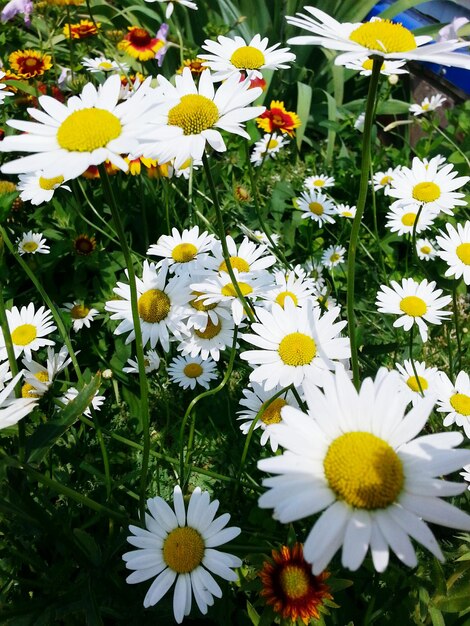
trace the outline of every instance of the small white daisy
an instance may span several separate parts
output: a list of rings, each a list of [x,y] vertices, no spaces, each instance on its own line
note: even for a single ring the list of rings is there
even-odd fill
[[[302,306],[312,299],[313,291],[313,283],[312,279],[307,278],[305,272],[299,277],[293,272],[287,272],[280,270],[274,272],[275,286],[267,290],[261,297],[270,305],[276,303],[282,307],[284,307],[285,300],[288,298],[292,300],[296,306]]]
[[[96,309],[90,308],[78,300],[73,302],[64,303],[63,311],[69,312],[73,323],[73,329],[76,333],[84,327],[90,328],[90,325],[94,318],[100,312]]]
[[[91,57],[84,57],[81,62],[84,68],[88,69],[92,73],[96,73],[103,72],[101,73],[119,72],[123,74],[127,74],[129,70],[129,66],[125,63],[112,60],[106,58],[101,56],[102,57],[89,58]]]
[[[176,485],[173,494],[173,509],[161,498],[157,496],[146,501],[149,513],[145,515],[145,529],[130,524],[129,530],[132,534],[126,540],[138,549],[123,554],[127,569],[134,570],[126,579],[129,584],[139,583],[155,577],[145,596],[143,604],[146,608],[157,604],[176,580],[173,598],[173,610],[175,619],[178,624],[190,613],[193,594],[200,612],[205,615],[209,606],[214,603],[213,597],[222,598],[222,591],[212,574],[219,576],[225,580],[235,582],[239,578],[233,570],[243,564],[238,557],[215,549],[237,537],[241,531],[239,527],[226,527],[231,515],[227,513],[215,518],[219,505],[217,499],[211,503],[209,493],[196,487],[191,495],[187,508],[180,487]]]
[[[189,0],[144,0],[149,3],[157,2],[164,3],[168,5],[166,9],[165,15],[165,19],[169,19],[173,13],[175,4],[178,4],[185,7],[191,9],[196,10],[198,9],[197,4]]]
[[[252,153],[249,160],[257,167],[261,166],[268,157],[275,158],[277,153],[289,142],[288,139],[281,135],[277,135],[277,133],[266,133],[263,137],[255,143]]]
[[[436,396],[436,385],[439,380],[439,370],[435,367],[426,367],[425,362],[414,361],[414,365],[416,370],[416,376],[414,372],[411,360],[404,360],[403,365],[396,363],[396,369],[400,372],[402,384],[401,388],[401,392],[406,394],[410,401],[416,404],[423,397],[430,395]]]
[[[193,328],[204,331],[206,328],[209,320],[214,324],[218,323],[219,317],[223,317],[227,319],[232,319],[231,309],[227,307],[224,302],[217,302],[205,305],[204,299],[201,299],[202,293],[197,291],[191,291],[191,300],[189,301],[188,318],[186,324],[188,328]]]
[[[250,79],[262,78],[261,70],[268,69],[272,70],[288,68],[290,63],[297,57],[286,48],[279,48],[279,43],[268,48],[268,39],[257,34],[247,43],[242,37],[238,36],[231,38],[220,35],[217,42],[210,40],[205,41],[202,48],[211,54],[199,54],[198,57],[204,60],[203,66],[211,69],[216,80],[222,81],[234,75],[238,78],[241,73]]]
[[[437,253],[449,266],[445,273],[446,276],[453,276],[457,279],[463,278],[466,285],[470,285],[470,221],[466,221],[463,225],[458,223],[456,228],[450,223],[446,224],[447,233],[440,231],[440,235],[436,237],[437,244],[439,245],[440,249]]]
[[[160,358],[155,350],[148,350],[144,355],[144,359],[145,373],[150,373],[158,369],[160,365]],[[133,373],[138,374],[139,370],[138,362],[130,358],[127,360],[128,366],[123,367],[123,372],[129,373]]]
[[[354,219],[354,218],[356,214],[357,210],[356,206],[352,206],[345,204],[339,203],[335,208],[336,213],[340,216],[344,218],[350,219]]]
[[[437,255],[436,242],[430,239],[421,238],[416,241],[416,248],[418,257],[422,260],[428,261],[434,259]]]
[[[36,172],[27,174],[20,175],[17,187],[21,192],[19,197],[24,201],[30,201],[32,205],[36,206],[51,200],[58,188],[64,189],[70,192],[70,187],[64,184],[64,178],[62,175],[51,178],[44,178],[41,170]]]
[[[443,290],[435,289],[436,282],[424,279],[419,283],[412,278],[403,278],[401,285],[395,281],[391,281],[391,288],[383,284],[377,294],[376,304],[379,312],[395,314],[401,316],[393,323],[393,327],[403,327],[405,331],[409,331],[415,323],[418,327],[422,341],[426,343],[428,336],[428,331],[426,322],[439,325],[446,319],[451,316],[451,312],[441,310],[451,302],[452,296],[441,296]]]
[[[65,405],[74,400],[78,396],[79,392],[75,387],[70,387],[65,393],[59,400]],[[91,401],[91,405],[94,410],[100,410],[102,405],[106,398],[104,396],[98,395],[98,390]],[[90,406],[83,412],[83,416],[84,415],[91,418],[92,416]]]
[[[14,398],[14,388],[21,378],[22,374],[20,371],[0,392],[0,430],[9,427],[14,426],[21,419],[30,413],[35,407],[37,403],[37,398]]]
[[[268,246],[256,244],[245,237],[238,246],[230,235],[226,235],[226,242],[230,258],[230,263],[233,269],[241,273],[250,273],[254,275],[270,267],[276,263],[276,259],[273,255],[269,253]],[[227,272],[227,266],[224,257],[221,243],[217,242],[212,251],[213,258],[207,266],[213,269],[222,272]]]
[[[425,97],[423,101],[419,104],[412,104],[409,108],[409,112],[417,116],[423,115],[435,110],[443,105],[443,103],[447,101],[447,99],[441,95],[437,94],[430,97],[432,98]]]
[[[20,311],[15,305],[11,310],[6,310],[6,315],[16,359],[23,353],[27,359],[32,359],[32,352],[38,350],[42,347],[50,345],[54,345],[55,342],[45,337],[57,329],[52,320],[52,313],[43,306],[36,311],[32,302],[27,307],[23,306]],[[6,360],[7,354],[3,334],[0,329],[0,360]]]
[[[446,413],[443,423],[444,426],[449,426],[455,423],[458,426],[463,428],[467,438],[470,438],[470,378],[467,372],[461,370],[453,384],[446,374],[441,373],[438,391],[437,406],[436,411]]]
[[[50,254],[50,247],[46,244],[47,240],[44,238],[42,233],[33,233],[33,231],[25,232],[22,237],[17,239],[16,244],[18,248],[18,251],[21,256],[25,254]]]
[[[399,168],[389,168],[385,171],[381,171],[377,172],[373,175],[373,181],[374,191],[378,191],[380,189],[387,190],[391,185],[396,173]]]
[[[362,56],[345,63],[346,68],[358,71],[363,76],[371,76],[372,72],[373,60],[367,56]],[[389,76],[408,73],[407,69],[402,69],[406,62],[407,61],[392,61],[384,60],[382,64],[380,72],[382,75]]]
[[[52,384],[54,379],[58,373],[65,369],[71,363],[71,359],[69,356],[67,346],[62,346],[57,354],[50,345],[47,349],[47,355],[46,366],[31,359],[23,358],[22,362],[25,368],[24,373],[25,384],[23,386],[22,393],[23,397],[39,397],[45,394]]]
[[[420,208],[419,204],[402,205],[392,206],[385,216],[387,220],[385,225],[391,232],[395,232],[400,236],[408,234],[412,234],[414,229],[416,233],[420,233],[430,228],[433,224],[437,216],[437,212],[429,209],[424,205],[420,212],[418,221],[416,221]]]
[[[326,311],[339,306],[337,301],[331,294],[331,289],[326,285],[319,287],[315,287],[313,296],[315,304],[320,307],[321,311]]]
[[[156,244],[151,245],[147,251],[147,255],[167,258],[170,274],[189,276],[198,270],[205,267],[205,262],[215,244],[215,236],[205,231],[199,234],[199,228],[197,225],[190,229],[184,229],[181,234],[176,228],[172,228],[172,235],[161,235]]]
[[[297,198],[297,205],[299,210],[303,211],[301,217],[307,219],[311,219],[315,221],[321,226],[326,223],[334,223],[335,219],[335,207],[333,202],[325,195],[320,191],[308,190],[302,192],[299,198]]]
[[[194,357],[187,356],[178,356],[173,359],[168,367],[168,373],[171,381],[178,384],[184,389],[190,388],[193,389],[199,384],[208,390],[210,381],[217,378],[216,363],[210,357],[203,359],[198,355]]]
[[[335,183],[335,178],[322,174],[319,175],[313,175],[306,178],[303,182],[303,186],[308,189],[317,191],[326,188],[333,187]]]
[[[234,330],[234,323],[231,316],[225,317],[219,316],[215,322],[212,318],[208,319],[207,324],[204,330],[194,328],[190,330],[190,336],[182,340],[178,345],[178,349],[183,355],[188,355],[194,357],[200,354],[203,360],[207,359],[209,355],[217,362],[220,357],[220,352],[227,347],[231,347],[233,342]]]
[[[332,245],[325,249],[323,253],[321,258],[321,262],[325,268],[331,269],[345,262],[346,247],[340,246],[336,246]]]

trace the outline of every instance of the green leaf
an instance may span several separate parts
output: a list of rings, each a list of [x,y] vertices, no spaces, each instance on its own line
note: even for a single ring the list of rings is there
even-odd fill
[[[32,96],[37,97],[38,93],[34,86],[22,81],[16,80],[5,80],[5,84],[16,88]]]
[[[251,603],[247,600],[247,607],[248,617],[250,618],[251,622],[254,626],[259,626],[260,618],[260,617],[258,613]]]
[[[312,88],[305,83],[297,82],[297,108],[296,112],[301,121],[301,126],[296,129],[296,139],[297,147],[300,151],[301,144],[304,137],[311,106],[312,94]]]
[[[328,128],[327,143],[326,161],[329,165],[331,163],[333,155],[336,136],[336,132],[333,128]],[[335,122],[337,118],[337,104],[335,99],[326,91],[322,90],[326,96],[328,109],[328,120],[331,122]]]
[[[403,12],[411,8],[415,8],[415,7],[429,0],[397,0],[394,4],[381,12],[378,16],[383,19],[390,19]]]
[[[76,543],[79,548],[91,562],[96,568],[101,562],[101,551],[99,546],[95,540],[90,534],[83,530],[79,528],[75,528],[73,531],[74,538]]]
[[[386,101],[381,103],[380,102],[377,108],[377,115],[386,114],[392,114],[390,115],[408,113],[409,109],[410,103],[398,100],[390,99]]]
[[[431,618],[433,626],[445,626],[445,622],[442,613],[437,609],[433,607],[429,607],[429,614]]]
[[[433,603],[439,610],[443,612],[454,613],[458,613],[466,610],[470,608],[470,596],[467,590],[461,595],[457,595],[449,597],[441,596],[434,598]]]

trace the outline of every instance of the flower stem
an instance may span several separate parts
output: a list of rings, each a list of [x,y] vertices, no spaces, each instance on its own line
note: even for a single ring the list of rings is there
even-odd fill
[[[461,368],[462,350],[461,341],[461,337],[459,319],[459,315],[457,299],[456,281],[454,279],[452,290],[453,316],[457,343],[458,353],[458,358],[457,362],[459,371]]]
[[[422,388],[420,379],[417,372],[413,356],[413,351],[414,329],[414,323],[411,327],[409,335],[409,357],[415,378],[420,393],[424,398],[424,393]]]
[[[356,252],[358,243],[361,221],[364,211],[368,188],[371,153],[371,133],[380,71],[383,61],[382,57],[373,57],[373,65],[366,105],[362,150],[362,158],[360,184],[356,215],[354,217],[349,245],[347,267],[348,271],[347,280],[347,309],[348,327],[351,349],[351,360],[354,385],[359,388],[359,373],[358,350],[356,335],[356,323],[354,307],[355,271]]]

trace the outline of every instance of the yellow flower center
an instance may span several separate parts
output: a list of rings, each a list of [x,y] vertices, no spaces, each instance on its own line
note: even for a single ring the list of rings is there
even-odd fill
[[[388,20],[376,20],[362,24],[350,34],[349,39],[366,48],[384,53],[406,52],[416,49],[416,42],[412,33],[401,24],[392,22]]]
[[[104,69],[105,71],[113,69],[113,64],[107,61],[104,61],[99,63],[98,67]]]
[[[51,178],[45,178],[41,176],[39,179],[39,185],[41,189],[46,190],[52,190],[54,189],[64,181],[64,177],[63,176],[59,176]]]
[[[353,217],[353,214],[349,211],[344,211],[343,213],[342,211],[342,216],[345,217]]]
[[[183,129],[184,135],[196,135],[207,129],[212,128],[219,118],[219,110],[212,100],[204,96],[196,94],[188,94],[181,97],[180,103],[171,109],[168,114],[168,124],[178,126]]]
[[[185,375],[189,378],[196,378],[200,376],[203,372],[203,369],[200,364],[196,363],[190,363],[185,366],[183,371]]]
[[[193,260],[197,254],[198,250],[197,247],[190,243],[183,243],[176,245],[172,251],[172,257],[176,263],[186,263]]]
[[[333,253],[330,257],[330,261],[331,263],[335,263],[339,261],[341,257],[342,256],[338,253]]]
[[[211,339],[215,337],[220,333],[222,325],[220,319],[219,319],[215,325],[209,317],[206,327],[204,331],[199,330],[195,330],[195,334],[199,337],[203,339]]]
[[[240,272],[249,272],[250,268],[249,263],[244,259],[238,256],[230,256],[230,262],[233,269],[237,269]],[[227,264],[224,260],[219,267],[219,271],[223,271],[228,272]]]
[[[21,394],[23,398],[39,398],[40,396],[37,389],[32,385],[29,383],[24,383],[21,388]]]
[[[470,396],[460,393],[455,393],[450,399],[450,403],[456,412],[464,416],[470,416]]]
[[[21,346],[26,346],[35,340],[37,336],[37,328],[33,325],[29,323],[20,325],[15,329],[11,332],[11,337],[13,344]]]
[[[217,307],[217,303],[214,303],[206,305],[204,304],[204,300],[198,300],[197,298],[204,294],[200,293],[202,292],[196,292],[194,291],[192,292],[195,297],[194,299],[190,301],[190,303],[191,307],[199,311],[205,311],[212,310]]]
[[[38,248],[39,247],[38,244],[34,241],[29,241],[22,244],[22,246],[23,250],[29,253],[35,252]]]
[[[416,377],[414,376],[410,376],[406,382],[406,383],[411,390],[415,392],[420,392],[420,386],[422,391],[424,391],[429,388],[427,387],[429,386],[427,380],[420,376]],[[418,383],[419,380],[419,385]]]
[[[57,140],[61,148],[70,151],[87,152],[91,152],[99,148],[105,147],[109,142],[121,135],[122,129],[120,120],[113,114],[106,110],[98,108],[85,108],[73,112],[62,122],[57,132]]]
[[[434,201],[438,199],[441,195],[441,191],[438,185],[432,182],[421,182],[414,186],[412,192],[412,197],[417,201],[426,203]]]
[[[319,187],[323,187],[325,185],[325,181],[321,179],[317,179],[313,181],[313,186]]]
[[[416,214],[411,212],[403,215],[401,219],[403,225],[410,227],[414,225],[416,218]]]
[[[382,177],[379,184],[384,186],[390,184],[392,180],[392,177],[389,175],[385,175],[387,176]]]
[[[221,291],[222,295],[232,297],[238,297],[234,284],[230,282],[223,286]],[[243,296],[246,296],[253,292],[253,288],[249,284],[242,282],[237,281],[239,289]]]
[[[233,53],[230,59],[231,64],[239,69],[257,69],[265,64],[265,58],[262,52],[257,48],[250,46],[242,46]]]
[[[74,305],[71,310],[70,312],[71,314],[71,318],[75,320],[79,319],[83,319],[87,316],[90,311],[90,309],[84,305]]]
[[[456,249],[456,253],[459,259],[466,265],[470,265],[470,243],[461,243]]]
[[[421,108],[425,111],[427,111],[429,109],[430,105],[430,103],[424,103]]]
[[[316,202],[313,202],[309,203],[309,210],[313,213],[319,216],[323,214],[324,210],[323,205],[320,203]]]
[[[45,371],[40,371],[34,374],[35,378],[41,382],[47,382],[49,381],[49,377],[47,372]]]
[[[290,297],[293,301],[294,303],[297,307],[298,301],[298,300],[296,296],[293,292],[287,291],[285,291],[278,294],[275,300],[275,302],[279,304],[280,306],[284,308],[285,298]]]
[[[282,570],[280,574],[280,585],[282,590],[289,600],[297,600],[305,596],[309,589],[310,583],[309,578],[305,569],[296,565],[286,565]]]
[[[420,248],[422,249],[420,249],[423,254],[429,254],[431,251],[431,247],[425,245]]]
[[[281,409],[288,404],[283,398],[277,398],[265,409],[261,417],[262,422],[267,425],[272,424],[280,423],[282,421],[281,414]]]
[[[281,341],[279,345],[278,352],[283,363],[294,367],[306,365],[312,362],[313,359],[316,355],[316,342],[309,336],[299,332],[295,332],[285,336]]]
[[[138,300],[138,310],[140,318],[144,321],[150,323],[157,323],[166,318],[170,310],[171,303],[169,297],[162,291],[158,289],[152,289],[143,293]]]
[[[204,541],[199,532],[191,527],[186,526],[176,528],[169,533],[163,544],[163,558],[168,567],[179,574],[185,574],[191,572],[199,566],[204,556],[205,546]]]
[[[268,150],[271,150],[275,148],[279,145],[279,142],[277,140],[273,139],[271,139],[268,144],[267,147]]]
[[[403,464],[397,454],[389,444],[380,438],[368,432],[347,432],[334,440],[329,447],[323,463],[326,478],[330,487],[341,500],[353,507],[371,510],[385,508],[396,501],[404,482]]]
[[[368,71],[372,71],[373,65],[373,60],[369,58],[362,63],[362,67],[363,69]],[[382,71],[384,68],[385,63],[382,63],[381,68]]]
[[[424,315],[427,310],[427,306],[425,302],[420,298],[416,296],[407,296],[402,299],[400,303],[400,310],[406,314],[413,317],[420,317]]]

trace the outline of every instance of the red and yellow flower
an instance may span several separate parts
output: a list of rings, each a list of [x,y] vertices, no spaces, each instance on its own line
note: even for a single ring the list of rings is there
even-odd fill
[[[203,60],[198,58],[193,59],[185,59],[182,64],[178,69],[176,73],[181,75],[185,67],[189,67],[190,70],[193,77],[199,76],[202,72],[206,68],[202,66]]]
[[[79,23],[67,24],[63,27],[63,33],[67,39],[84,39],[93,36],[97,34],[101,24],[86,19],[82,19]]]
[[[261,593],[268,605],[272,606],[274,611],[284,619],[289,619],[295,623],[299,617],[307,625],[312,618],[319,619],[320,615],[319,609],[326,599],[331,600],[330,587],[324,582],[330,575],[326,571],[317,576],[312,575],[311,566],[303,557],[303,549],[301,544],[297,543],[293,547],[282,546],[279,551],[272,550],[272,559],[265,562],[259,574],[263,585]]]
[[[118,44],[118,48],[137,59],[143,61],[154,59],[157,52],[164,46],[165,42],[151,35],[146,29],[136,26],[128,27],[129,32]]]
[[[47,55],[35,50],[18,50],[10,54],[9,59],[9,63],[19,79],[27,79],[36,77],[44,74],[44,72],[52,67],[51,56]]]
[[[283,102],[274,100],[271,101],[270,108],[265,111],[260,117],[256,118],[257,125],[267,133],[279,132],[286,133],[290,136],[294,136],[294,129],[301,125],[301,120],[297,114],[286,110]]]

